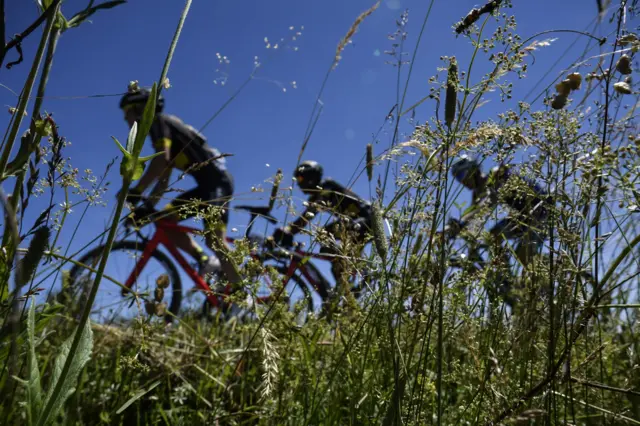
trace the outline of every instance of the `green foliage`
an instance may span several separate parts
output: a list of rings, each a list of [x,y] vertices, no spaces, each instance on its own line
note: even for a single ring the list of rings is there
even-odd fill
[[[157,94],[157,85],[154,83],[148,100],[145,106],[140,125],[140,131],[138,131],[138,124],[136,121],[131,128],[127,140],[127,148],[123,147],[121,143],[114,137],[112,137],[123,154],[123,157],[120,168],[121,176],[127,180],[132,181],[138,180],[142,175],[144,171],[144,164],[157,156],[164,155],[164,151],[155,153],[149,156],[143,157],[138,157],[141,151],[154,119],[155,113]]]
[[[42,391],[41,378],[36,353],[35,330],[35,300],[32,300],[28,315],[28,346],[29,350],[28,361],[28,372],[27,408],[29,423],[31,426],[37,420],[42,406]]]
[[[46,226],[40,226],[34,233],[26,254],[20,263],[20,265],[16,279],[16,285],[20,288],[29,282],[42,258],[44,254],[45,250],[48,246],[50,234],[50,229]]]
[[[536,50],[549,47],[553,39],[519,38],[509,1],[491,1],[465,15],[457,32],[472,45],[472,56],[458,58],[467,67],[461,71],[453,58],[442,56],[443,65],[431,79],[428,94],[402,92],[401,82],[406,76],[406,14],[401,15],[393,41],[399,104],[389,116],[393,138],[390,148],[374,159],[372,139],[365,153],[367,181],[374,183],[373,165],[380,172],[373,209],[372,246],[363,254],[342,240],[337,248],[349,275],[368,276],[356,307],[336,298],[331,318],[311,313],[302,327],[298,319],[301,302],[292,307],[280,300],[268,306],[257,306],[241,291],[227,300],[247,314],[222,321],[223,316],[201,318],[199,302],[185,306],[170,328],[155,314],[173,288],[167,275],[153,292],[137,294],[125,303],[140,303],[141,316],[117,322],[87,320],[96,294],[82,300],[85,317],[78,330],[70,301],[51,298],[37,309],[33,296],[25,318],[20,317],[20,303],[2,305],[6,325],[1,330],[0,358],[9,373],[0,377],[4,397],[0,414],[11,424],[242,424],[586,424],[637,424],[640,414],[640,354],[637,248],[640,244],[638,176],[640,157],[636,106],[630,98],[638,40],[623,23],[615,51],[601,43],[597,58],[582,55],[531,103],[510,101],[514,84],[525,77]],[[516,242],[497,240],[487,230],[508,212],[483,202],[470,208],[459,200],[460,186],[452,180],[449,165],[461,153],[495,164],[511,164],[517,176],[534,179],[555,195],[548,217],[535,228],[546,239],[541,252],[522,257]],[[22,262],[17,287],[33,281],[26,292],[29,296],[48,292],[49,277],[67,269],[76,257],[53,247],[41,263],[52,226],[66,227],[49,208],[36,221],[34,236]],[[82,189],[61,153],[64,142],[47,121],[35,121],[37,137],[55,136],[52,148],[35,151],[23,144],[4,176],[19,172],[28,162],[34,175],[39,154],[49,162],[49,186],[30,184],[27,192],[65,190],[64,215],[69,211],[68,188]],[[126,187],[141,176],[148,157],[139,157],[154,117],[158,85],[154,84],[141,120],[130,129],[125,146],[114,138],[123,155],[120,171]],[[257,277],[268,275],[275,289],[282,289],[282,272],[249,257],[256,243],[240,238],[229,258],[245,278],[245,291],[254,298],[262,289]],[[101,280],[123,207],[121,198],[98,266],[89,264],[96,276],[87,286],[95,293],[108,282],[126,278],[116,267],[112,278]],[[89,6],[67,21],[60,13],[57,22],[59,32],[80,24],[97,11],[123,3],[118,1]],[[532,193],[523,179],[515,178],[490,195],[500,201]],[[473,217],[457,239],[447,242],[440,237],[448,219],[462,213]],[[186,207],[211,227],[220,224],[220,207],[203,210],[192,205]],[[430,119],[411,122],[409,141],[398,139],[407,126],[403,119],[422,105]],[[476,117],[486,101],[505,101],[504,112],[485,119]],[[337,243],[315,222],[309,228],[313,246]],[[163,81],[190,3],[187,3],[162,72]],[[294,208],[289,189],[273,192],[271,200]],[[337,49],[340,54],[366,15],[359,17]],[[508,211],[519,224],[532,225],[529,217]],[[620,9],[616,18],[634,20],[637,14]],[[488,70],[483,76],[477,72],[484,53]],[[66,290],[78,285],[62,272]],[[422,98],[408,109],[404,96]],[[312,140],[310,127],[303,146]],[[1,252],[7,266],[10,252]],[[13,391],[11,379],[21,384]]]
[[[43,400],[41,379],[36,351],[35,328],[35,301],[32,301],[28,314],[27,322],[28,332],[28,350],[28,380],[20,381],[26,387],[26,408],[28,424],[33,425],[37,424],[44,425],[51,423],[51,417],[55,417],[61,410],[65,402],[75,391],[75,387],[81,371],[90,359],[93,346],[93,333],[89,326],[85,327],[77,353],[69,373],[62,384],[62,391],[56,395],[53,394],[63,366],[69,354],[71,339],[62,343],[59,353],[54,362],[53,370],[50,382],[50,388]],[[49,415],[43,414],[43,407],[54,397]]]
[[[73,335],[62,344],[60,348],[59,353],[54,362],[53,371],[48,391],[43,403],[43,407],[51,403],[51,408],[49,412],[40,412],[37,424],[42,425],[50,424],[52,416],[53,418],[61,411],[66,400],[75,392],[78,379],[82,370],[91,357],[93,346],[93,334],[90,323],[87,323],[82,331],[80,339],[80,343],[75,353],[67,375],[64,377],[60,377],[67,359],[70,355],[70,350],[74,336]],[[59,380],[63,380],[59,392],[55,392]]]

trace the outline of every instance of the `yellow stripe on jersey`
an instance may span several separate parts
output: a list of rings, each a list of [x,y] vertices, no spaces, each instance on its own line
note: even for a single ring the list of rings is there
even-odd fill
[[[172,144],[172,140],[168,138],[161,138],[153,142],[154,147],[159,150],[163,150],[167,152],[169,152]]]
[[[192,164],[187,156],[184,152],[181,152],[175,157],[174,162],[175,167],[176,167],[181,170],[186,170],[189,166],[193,165]]]

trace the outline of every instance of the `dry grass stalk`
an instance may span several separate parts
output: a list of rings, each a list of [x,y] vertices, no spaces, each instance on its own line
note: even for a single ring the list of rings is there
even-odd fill
[[[347,32],[345,36],[340,42],[337,47],[333,66],[335,68],[342,57],[341,54],[342,52],[353,36],[362,22],[378,8],[381,0],[378,0],[375,4],[365,11],[360,14],[356,19],[352,25]]]

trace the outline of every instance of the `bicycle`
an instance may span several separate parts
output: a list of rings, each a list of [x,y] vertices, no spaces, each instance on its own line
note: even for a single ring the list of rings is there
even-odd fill
[[[120,253],[132,252],[133,268],[118,268],[117,272],[130,270],[123,284],[105,271],[100,291],[108,283],[114,283],[119,290],[119,294],[108,297],[100,292],[93,305],[94,313],[109,312],[109,321],[114,321],[116,313],[122,319],[129,319],[146,310],[148,314],[164,315],[167,321],[178,315],[182,304],[182,281],[176,263],[158,247],[164,247],[195,285],[195,289],[206,296],[201,312],[208,316],[213,307],[227,317],[231,306],[225,300],[235,292],[230,284],[220,289],[204,279],[184,257],[179,250],[167,237],[166,231],[170,229],[192,234],[201,234],[200,230],[160,218],[151,223],[157,228],[151,237],[144,235],[141,228],[135,227],[131,217],[153,217],[157,212],[147,203],[142,202],[124,222],[125,239],[115,242],[110,253],[109,262],[113,263]],[[255,247],[249,256],[263,265],[272,267],[278,277],[271,276],[265,268],[255,279],[264,283],[258,285],[258,290],[268,294],[255,297],[255,303],[264,305],[280,299],[283,291],[287,290],[287,294],[293,295],[298,289],[302,292],[303,305],[298,313],[305,316],[314,311],[314,303],[310,288],[317,293],[323,302],[329,298],[329,284],[309,259],[332,260],[329,256],[296,249],[288,250],[276,246],[270,238],[266,239],[250,232],[258,216],[273,224],[278,222],[271,214],[278,187],[275,183],[268,206],[236,206],[236,210],[246,210],[250,215],[246,236]],[[82,256],[69,272],[68,285],[62,292],[66,302],[70,299],[74,306],[82,306],[88,297],[93,281],[94,268],[102,255],[104,247],[100,245]],[[158,265],[162,271],[153,273],[151,279],[141,279],[142,271],[148,271],[151,262]],[[123,302],[128,302],[126,309],[134,309],[129,315],[111,308]],[[273,278],[281,278],[281,287],[274,297],[273,290]],[[234,245],[238,239],[227,236],[226,241]],[[134,241],[125,238],[134,233],[137,237]],[[286,303],[296,300],[292,297],[284,297]],[[108,306],[100,307],[102,301],[108,302]],[[141,304],[146,299],[144,310]]]
[[[462,239],[468,249],[467,254],[460,253],[449,256],[448,261],[449,267],[460,269],[473,276],[486,272],[491,265],[496,265],[496,261],[490,258],[491,246],[486,242],[481,242],[468,235],[463,235]],[[522,288],[513,288],[516,280],[510,271],[499,271],[500,266],[510,268],[509,254],[505,253],[503,259],[506,265],[497,265],[498,270],[491,271],[494,281],[488,290],[489,301],[493,303],[500,297],[512,310],[521,299],[518,295],[514,294],[514,290],[521,292]],[[468,224],[450,217],[449,224],[444,232],[445,236],[445,241],[450,242],[456,239]],[[582,271],[578,274],[583,281],[592,285],[595,278],[587,271]],[[549,253],[538,253],[537,256],[542,256],[543,264],[549,264]],[[539,297],[546,298],[548,294],[546,286],[540,289]],[[444,233],[440,231],[438,234],[441,239]],[[555,267],[558,267],[559,260],[555,260]],[[502,247],[501,251],[510,249]],[[525,263],[524,268],[529,267]]]

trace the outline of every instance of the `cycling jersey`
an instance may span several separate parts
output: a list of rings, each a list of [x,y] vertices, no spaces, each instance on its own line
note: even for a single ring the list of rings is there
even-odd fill
[[[524,176],[513,174],[508,169],[504,169],[499,172],[495,169],[489,174],[488,181],[491,189],[497,191],[509,184],[514,187],[507,187],[503,193],[502,201],[508,206],[517,211],[523,214],[538,218],[545,217],[548,211],[547,208],[551,201],[549,194],[534,181]],[[518,188],[518,185],[524,183],[533,193]]]
[[[158,150],[164,150],[169,152],[171,166],[186,172],[194,178],[199,186],[215,187],[219,182],[229,180],[224,158],[220,157],[220,152],[208,145],[205,137],[194,128],[175,116],[160,113],[156,117],[149,133],[154,146]]]
[[[315,203],[316,207],[320,209],[327,210],[353,218],[370,218],[370,213],[371,205],[367,202],[359,197],[352,191],[331,179],[324,179],[318,186],[317,190],[314,189],[309,201],[311,203]]]

